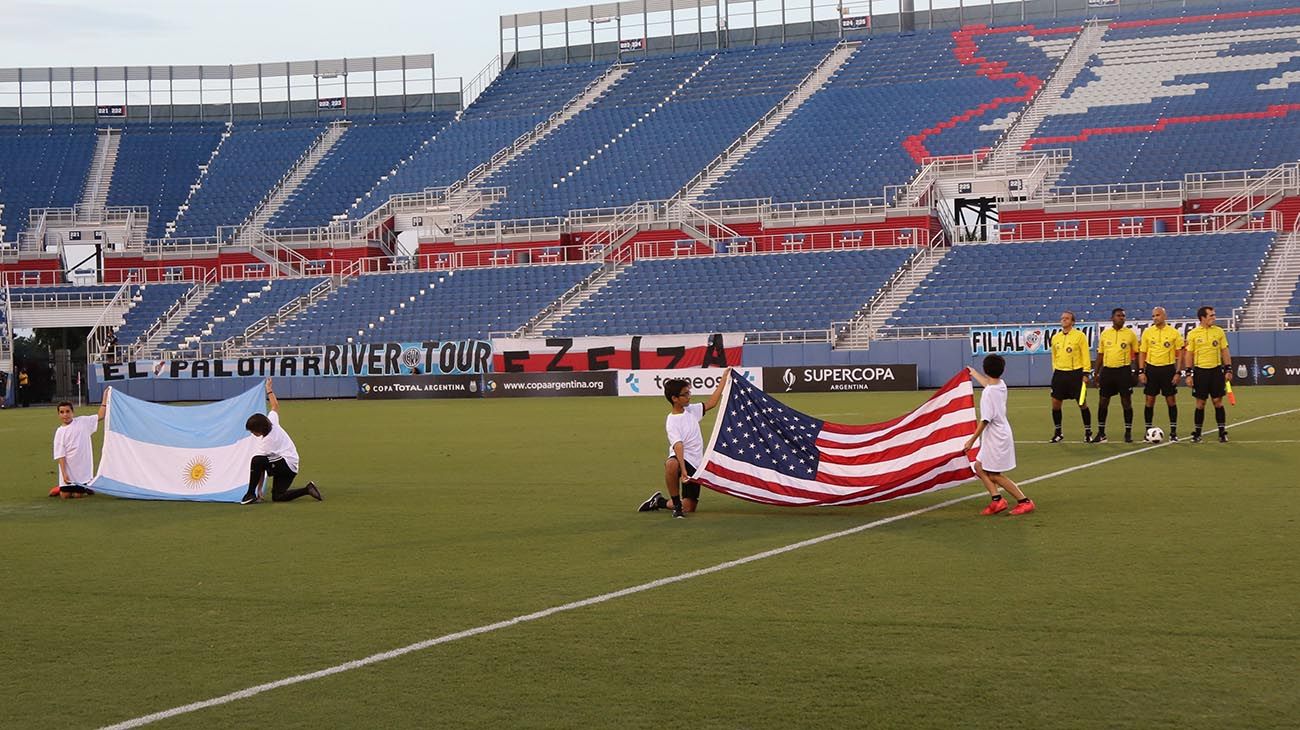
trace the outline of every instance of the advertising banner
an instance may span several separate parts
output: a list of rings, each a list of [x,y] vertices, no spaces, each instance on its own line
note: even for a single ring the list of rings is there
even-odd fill
[[[595,372],[555,373],[491,373],[484,377],[484,395],[489,398],[508,397],[617,396],[618,371],[599,371]]]
[[[710,395],[717,386],[725,371],[723,368],[686,368],[671,370],[625,370],[618,373],[618,395],[625,397],[646,396],[663,397],[664,382],[670,379],[683,379],[689,381],[694,396]],[[763,389],[763,368],[736,367],[736,372],[758,388]]]
[[[481,398],[480,375],[398,375],[396,376],[363,376],[357,378],[358,388],[358,400],[423,399],[472,398]]]
[[[918,372],[916,364],[893,364],[889,365],[773,367],[763,368],[763,381],[767,393],[807,392],[876,391],[902,391],[918,389]]]
[[[1234,358],[1234,376],[1237,382],[1247,382],[1259,385],[1300,385],[1300,356],[1271,356],[1261,357]]]
[[[492,343],[483,340],[413,342],[328,345],[315,354],[215,359],[136,361],[98,365],[102,382],[108,383],[145,378],[180,379],[247,377],[401,375],[422,375],[481,374],[491,369]]]
[[[673,335],[529,339],[523,338],[493,339],[493,370],[497,372],[553,372],[660,369],[737,366],[741,365],[744,334]]]
[[[1050,339],[1061,330],[1059,323],[1048,325],[995,325],[970,327],[971,355],[981,357],[992,353],[1006,356],[1021,355],[1050,354]],[[1080,322],[1075,327],[1088,338],[1089,346],[1094,355],[1101,330],[1113,324],[1107,322]],[[1131,320],[1126,321],[1126,327],[1134,329],[1139,341],[1146,328],[1152,324],[1150,320]],[[1184,335],[1198,324],[1193,320],[1168,320],[1167,324],[1179,330]]]

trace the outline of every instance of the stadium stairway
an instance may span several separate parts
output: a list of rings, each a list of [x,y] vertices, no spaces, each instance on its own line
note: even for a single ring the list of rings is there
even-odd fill
[[[258,234],[263,233],[267,223],[275,215],[326,155],[343,137],[351,123],[347,120],[337,120],[329,123],[325,129],[304,154],[271,189],[263,200],[254,210],[247,221],[243,223],[236,243],[240,245],[252,245]]]
[[[693,206],[711,189],[717,185],[742,160],[811,97],[828,84],[837,71],[853,56],[861,42],[841,42],[835,46],[801,84],[794,89],[737,141],[729,150],[725,151],[690,182],[676,196]]]
[[[210,169],[213,163],[220,154],[223,146],[233,132],[233,126],[228,123],[222,131],[205,164],[199,166],[197,179],[191,184],[184,200],[176,211],[169,212],[170,217],[164,228],[166,237],[170,237],[174,232],[181,218],[188,209],[197,191],[201,189]],[[151,218],[159,213],[151,211]]]
[[[837,334],[835,347],[847,349],[865,349],[890,317],[915,291],[951,249],[951,246],[936,245],[920,248],[883,288],[880,293],[869,301],[850,319],[846,328]]]
[[[631,264],[608,261],[605,265],[553,302],[522,326],[520,337],[542,337],[554,326],[609,284]]]
[[[534,145],[579,114],[592,106],[631,69],[632,63],[615,63],[544,122],[509,146],[499,151],[487,162],[474,169],[461,183],[452,185],[453,191],[448,201],[450,221],[466,221],[484,207],[484,198],[481,192],[481,184],[497,171],[508,165]]]
[[[98,130],[93,160],[84,185],[78,209],[82,215],[96,216],[104,212],[121,141],[121,129],[105,128]]]
[[[199,309],[207,298],[219,285],[213,277],[194,284],[178,301],[179,305],[176,309],[162,315],[151,328],[144,333],[136,344],[141,351],[148,353],[157,352],[161,347],[195,310]],[[120,342],[124,346],[130,343]]]
[[[1300,282],[1300,223],[1289,234],[1279,237],[1266,259],[1258,279],[1247,300],[1244,313],[1237,327],[1243,330],[1279,330],[1284,328],[1288,307]]]
[[[1096,52],[1109,23],[1093,19],[1085,23],[1081,31],[1069,39],[1054,39],[1047,41],[1034,41],[1052,56],[1064,46],[1061,60],[1051,77],[1026,108],[1017,115],[1011,115],[986,126],[981,126],[981,130],[995,129],[1005,125],[1006,131],[985,159],[984,168],[997,168],[1015,158],[1043,121],[1060,103],[1066,91]],[[1044,183],[1049,187],[1055,180],[1049,179]]]

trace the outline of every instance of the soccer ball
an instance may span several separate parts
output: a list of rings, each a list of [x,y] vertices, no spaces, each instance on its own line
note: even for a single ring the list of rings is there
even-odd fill
[[[1147,429],[1146,436],[1146,440],[1151,443],[1161,443],[1164,439],[1165,434],[1161,428],[1155,427]]]

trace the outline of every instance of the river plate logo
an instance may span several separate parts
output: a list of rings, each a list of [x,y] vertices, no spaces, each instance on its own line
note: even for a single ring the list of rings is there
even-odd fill
[[[197,490],[203,488],[207,483],[210,477],[212,465],[210,460],[205,457],[195,457],[187,463],[183,477],[187,485],[190,489]]]

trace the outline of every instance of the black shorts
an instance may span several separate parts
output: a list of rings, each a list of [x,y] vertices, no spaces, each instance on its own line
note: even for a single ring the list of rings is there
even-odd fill
[[[1222,398],[1226,393],[1226,382],[1225,375],[1221,368],[1193,368],[1193,395],[1198,400],[1205,400],[1213,398]]]
[[[1158,366],[1146,365],[1145,372],[1147,382],[1144,388],[1144,395],[1153,397],[1158,395],[1171,396],[1176,396],[1177,387],[1174,382],[1174,378],[1177,372],[1177,366],[1173,364]]]
[[[1056,400],[1065,401],[1077,401],[1081,392],[1083,381],[1084,371],[1080,370],[1062,371],[1054,369],[1051,384],[1051,397]]]
[[[701,492],[701,486],[696,482],[689,480],[682,483],[681,490],[681,497],[686,499],[699,500]],[[693,477],[696,471],[696,467],[688,461],[684,460],[686,469],[686,476]],[[669,457],[669,460],[675,460],[675,457]]]
[[[1100,398],[1108,398],[1118,394],[1126,396],[1131,394],[1134,384],[1133,370],[1126,366],[1121,367],[1103,367],[1100,374],[1099,383]]]

